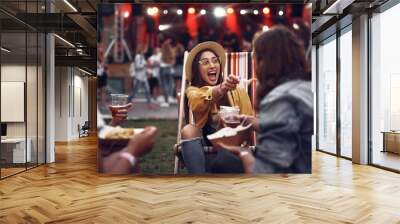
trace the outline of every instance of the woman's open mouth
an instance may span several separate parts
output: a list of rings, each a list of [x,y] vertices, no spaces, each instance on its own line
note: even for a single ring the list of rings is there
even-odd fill
[[[208,72],[208,76],[209,80],[213,82],[216,81],[217,81],[217,71],[215,70],[209,70]]]

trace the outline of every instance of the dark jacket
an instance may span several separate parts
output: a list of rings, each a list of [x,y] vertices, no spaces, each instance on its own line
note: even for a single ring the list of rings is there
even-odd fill
[[[255,155],[256,160],[253,169],[253,173],[311,173],[311,139],[313,132],[313,95],[310,81],[297,80],[293,80],[282,83],[265,96],[260,103],[259,119],[260,131],[257,135],[257,145]]]

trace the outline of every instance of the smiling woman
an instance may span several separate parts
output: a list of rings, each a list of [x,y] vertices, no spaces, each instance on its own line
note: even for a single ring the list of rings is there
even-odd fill
[[[221,66],[225,63],[225,53],[223,49],[218,49],[221,51],[217,53],[215,49],[205,48],[201,50],[194,52],[189,56],[193,57],[192,61],[191,66],[187,65],[186,68],[186,72],[192,76],[193,76],[192,81],[192,85],[198,87],[207,86],[205,85],[214,86],[222,83],[223,79],[221,72],[222,71]],[[217,55],[224,55],[224,62],[221,62],[221,57]],[[200,48],[196,48],[191,51],[198,49]]]
[[[205,50],[203,51],[198,53],[194,59],[195,63],[195,64],[192,65],[192,72],[194,75],[192,84],[195,86],[202,87],[200,86],[208,85],[213,86],[221,83],[222,81],[222,76],[220,75],[221,67],[220,63],[218,59],[218,58],[213,51],[209,50]],[[211,63],[210,60],[214,60],[210,58],[214,58],[215,62]]]
[[[189,173],[195,173],[197,174],[210,172],[215,173],[243,173],[242,165],[240,160],[232,154],[224,150],[219,150],[216,155],[206,156],[203,150],[204,146],[211,146],[211,144],[205,136],[214,133],[224,126],[219,114],[219,108],[223,106],[233,107],[237,107],[241,114],[253,115],[253,111],[249,97],[245,91],[238,86],[239,80],[233,75],[228,76],[224,79],[223,74],[226,58],[224,48],[217,43],[208,41],[199,44],[191,50],[186,61],[185,68],[186,74],[192,85],[186,89],[186,105],[193,113],[195,125],[187,125],[181,130],[182,138],[182,156]]]
[[[215,53],[209,50],[206,50],[202,53],[197,55],[200,55],[199,65],[199,70],[201,78],[204,82],[210,85],[216,85],[218,80],[222,76],[218,75],[220,74],[220,63],[218,58],[215,54]]]

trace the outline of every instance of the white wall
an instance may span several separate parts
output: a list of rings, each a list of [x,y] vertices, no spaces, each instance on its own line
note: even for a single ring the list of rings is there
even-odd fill
[[[75,68],[69,67],[56,67],[56,78],[55,109],[56,128],[55,141],[68,141],[79,138],[78,125],[83,125],[88,119],[88,78],[82,75],[85,75]]]
[[[69,108],[68,102],[69,98],[68,93],[69,92],[68,87],[69,82],[68,69],[67,67],[56,67],[55,70],[55,128],[55,141],[68,141],[68,134],[69,130],[68,119],[69,115],[68,110],[68,106]]]
[[[2,65],[1,68],[1,81],[18,81],[25,82],[25,72],[26,74],[25,68],[26,70],[25,65]],[[15,122],[11,123],[7,123],[7,136],[10,137],[25,137],[25,123],[23,122],[19,122],[13,123]],[[7,110],[7,108],[1,108],[1,110]]]
[[[44,150],[45,145],[44,138],[45,133],[44,128],[45,123],[44,116],[44,88],[42,68],[29,65],[26,68],[25,64],[3,64],[1,68],[1,80],[15,82],[13,81],[26,82],[26,107],[22,108],[22,110],[26,110],[27,119],[23,122],[7,122],[7,137],[12,138],[24,138],[26,133],[27,138],[30,139],[32,160],[34,163],[38,157],[39,159],[38,163],[44,163]],[[3,113],[14,113],[8,108],[1,108]],[[26,76],[28,80],[25,80]]]
[[[26,82],[25,77],[26,73],[26,69],[25,65],[19,65],[16,64],[12,65],[1,65],[1,81],[11,81]],[[7,137],[25,137],[25,122],[7,122]],[[36,100],[36,89],[27,88],[28,91],[27,96],[28,97],[27,102],[29,104],[35,100]],[[34,120],[36,121],[36,114],[27,113],[29,123]],[[34,69],[36,74],[36,68],[32,66],[27,67],[28,74],[32,73]],[[36,80],[33,84],[29,79],[29,85],[36,85]],[[7,110],[7,108],[1,108],[2,111]],[[29,128],[33,125],[28,125]],[[36,107],[36,101],[34,105]],[[11,113],[13,111],[7,111]]]
[[[73,86],[74,84],[74,98],[75,108],[74,106],[75,113],[72,113],[75,115],[73,121],[73,127],[77,127],[78,124],[83,125],[85,121],[88,121],[88,78],[80,75],[82,75],[79,70],[75,70],[74,81]],[[74,136],[78,136],[78,132],[77,128],[73,128],[73,134]],[[77,71],[79,72],[77,76]]]

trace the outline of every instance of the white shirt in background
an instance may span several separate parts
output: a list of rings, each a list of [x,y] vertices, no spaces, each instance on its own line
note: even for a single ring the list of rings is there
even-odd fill
[[[145,69],[146,62],[144,56],[140,54],[137,54],[135,57],[135,78],[142,81],[147,80],[146,71],[146,67]]]
[[[159,78],[160,69],[161,59],[161,52],[157,54],[153,54],[149,59],[150,63],[153,65],[152,69],[153,77],[158,78]]]

